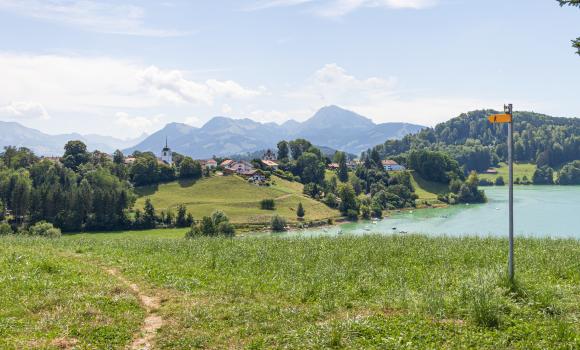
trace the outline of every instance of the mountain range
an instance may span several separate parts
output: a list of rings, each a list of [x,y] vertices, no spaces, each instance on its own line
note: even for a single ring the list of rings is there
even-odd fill
[[[219,116],[213,118],[200,128],[180,123],[170,123],[160,130],[152,134],[136,145],[124,150],[125,155],[137,150],[158,153],[164,145],[166,138],[173,151],[196,158],[208,158],[214,156],[227,156],[235,154],[249,153],[264,149],[275,147],[280,140],[290,140],[298,138],[304,138],[317,145],[357,154],[377,144],[382,143],[388,139],[398,139],[410,133],[415,133],[424,128],[424,126],[406,123],[387,123],[377,124],[368,118],[336,106],[328,106],[322,108],[306,121],[302,122],[291,120],[282,124],[257,122],[250,119],[235,119]]]
[[[140,142],[149,135],[144,134],[136,139],[123,140],[108,136],[96,135],[95,134],[83,135],[77,133],[53,135],[46,134],[38,130],[26,127],[16,122],[6,122],[0,121],[0,146],[7,146],[26,147],[32,150],[35,154],[43,156],[61,156],[64,152],[64,145],[71,140],[79,140],[84,142],[91,151],[97,149],[104,152],[111,153],[115,150],[127,148]]]
[[[26,147],[43,156],[59,156],[63,154],[65,143],[71,140],[82,140],[91,151],[97,149],[104,152],[111,153],[120,148],[126,154],[130,154],[137,150],[143,152],[150,151],[158,154],[167,140],[173,151],[199,159],[215,156],[227,156],[251,153],[274,147],[281,140],[290,140],[298,138],[305,138],[317,146],[344,151],[358,155],[365,150],[388,139],[398,139],[410,133],[415,133],[425,127],[419,125],[404,123],[388,123],[376,124],[370,119],[336,106],[328,106],[322,108],[306,121],[302,122],[290,120],[282,124],[257,122],[250,119],[236,119],[220,116],[215,117],[199,128],[181,123],[170,123],[150,135],[145,134],[135,139],[123,140],[112,137],[92,134],[82,135],[77,133],[54,135],[49,135],[38,130],[26,127],[16,122],[0,122],[0,146]]]

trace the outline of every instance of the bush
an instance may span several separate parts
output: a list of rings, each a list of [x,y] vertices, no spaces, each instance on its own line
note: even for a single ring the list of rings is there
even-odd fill
[[[186,234],[186,238],[192,238],[202,236],[217,236],[219,235],[229,237],[233,237],[235,234],[235,229],[233,225],[229,222],[229,219],[223,211],[217,210],[212,213],[210,217],[204,216],[200,222],[191,226],[191,228]]]
[[[502,176],[498,176],[495,180],[495,185],[498,186],[504,186],[505,184],[504,180]]]
[[[60,237],[61,235],[61,230],[57,228],[54,227],[53,224],[43,221],[41,221],[37,223],[30,227],[28,231],[30,235],[47,237],[52,238]]]
[[[348,220],[354,221],[358,220],[358,211],[357,211],[353,209],[350,209],[346,211],[346,216]]]
[[[479,179],[479,186],[492,186],[494,183],[492,181],[485,179]]]
[[[274,199],[263,199],[260,203],[260,208],[263,210],[275,210],[275,203]]]
[[[274,215],[271,220],[271,224],[270,225],[272,230],[276,232],[280,232],[285,230],[286,228],[286,220],[282,217],[278,215]]]
[[[233,237],[235,234],[235,229],[233,225],[228,221],[225,221],[218,224],[217,227],[216,231],[218,235],[222,235],[228,237]]]
[[[14,233],[11,227],[8,223],[3,222],[1,223],[0,224],[0,235],[6,235]]]

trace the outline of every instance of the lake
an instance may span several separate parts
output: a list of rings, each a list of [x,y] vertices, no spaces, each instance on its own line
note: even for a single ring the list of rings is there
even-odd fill
[[[287,232],[290,235],[332,235],[340,233],[347,234],[386,233],[419,233],[437,235],[462,236],[466,235],[493,236],[507,237],[508,227],[508,186],[502,187],[483,187],[489,201],[484,204],[457,205],[444,208],[420,209],[395,213],[375,223],[368,221],[360,221],[356,223],[347,223],[339,226]],[[514,223],[516,235],[542,237],[567,237],[580,238],[580,186],[514,186]]]

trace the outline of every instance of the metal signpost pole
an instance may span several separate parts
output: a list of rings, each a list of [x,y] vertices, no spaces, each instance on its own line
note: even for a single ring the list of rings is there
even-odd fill
[[[508,105],[504,106],[504,113],[510,115],[511,119],[508,123],[508,153],[509,175],[509,242],[508,273],[509,279],[512,283],[514,280],[514,234],[513,227],[514,229],[513,210],[513,108],[512,103]]]

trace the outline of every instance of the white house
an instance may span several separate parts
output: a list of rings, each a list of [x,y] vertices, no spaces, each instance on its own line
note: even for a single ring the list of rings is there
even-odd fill
[[[236,173],[240,175],[252,175],[253,170],[254,172],[254,167],[249,162],[245,161],[232,161],[226,166],[225,166],[224,170],[229,173]]]
[[[404,171],[405,169],[405,167],[392,160],[383,160],[382,162],[383,168],[384,166],[385,171]]]
[[[217,166],[217,161],[213,159],[208,159],[210,160],[203,161],[204,166],[209,169],[215,169]]]

